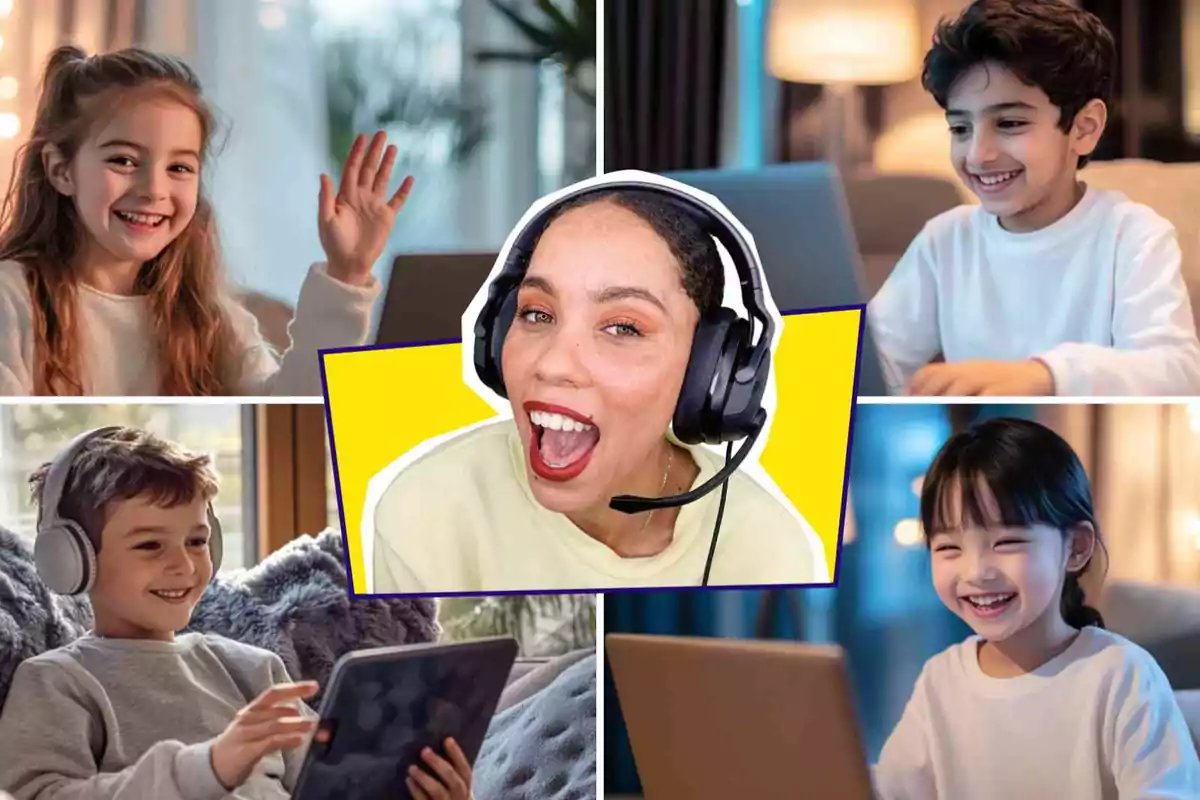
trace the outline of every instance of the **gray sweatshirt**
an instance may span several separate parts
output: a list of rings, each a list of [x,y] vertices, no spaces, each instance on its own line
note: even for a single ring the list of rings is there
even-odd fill
[[[172,642],[114,639],[86,636],[69,645],[26,660],[17,669],[0,717],[0,787],[21,800],[180,800],[275,800],[289,797],[304,755],[304,749],[270,754],[259,763],[249,780],[231,794],[225,791],[214,774],[210,759],[211,740],[225,729],[239,710],[270,686],[290,680],[282,660],[273,653],[216,636],[185,633]],[[316,715],[301,703],[304,714]]]

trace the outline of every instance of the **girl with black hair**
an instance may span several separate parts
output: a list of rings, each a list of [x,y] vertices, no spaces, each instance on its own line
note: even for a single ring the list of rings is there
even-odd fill
[[[951,438],[936,456],[922,486],[920,515],[932,562],[933,583],[941,601],[976,633],[927,662],[900,721],[885,745],[874,775],[879,796],[887,800],[943,798],[1200,798],[1200,760],[1169,683],[1154,659],[1144,649],[1105,629],[1099,612],[1087,604],[1079,579],[1091,568],[1097,548],[1103,549],[1086,472],[1067,442],[1044,426],[1026,420],[1004,419],[987,421]]]

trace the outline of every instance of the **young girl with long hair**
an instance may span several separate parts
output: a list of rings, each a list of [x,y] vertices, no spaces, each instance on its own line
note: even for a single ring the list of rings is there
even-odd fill
[[[877,793],[886,800],[1049,798],[1200,798],[1200,761],[1169,682],[1153,658],[1140,647],[1104,628],[1100,612],[1089,606],[1079,580],[1089,569],[1101,540],[1086,472],[1070,445],[1045,426],[1019,419],[987,421],[950,439],[939,452],[925,478],[921,496],[921,520],[931,555],[934,586],[942,602],[972,628],[976,634],[931,659],[924,667],[900,722],[884,746],[875,774]]]
[[[321,393],[317,348],[359,344],[365,341],[380,283],[370,274],[412,184],[409,177],[390,199],[386,191],[397,151],[380,131],[369,143],[360,135],[348,155],[336,196],[329,176],[321,175],[318,226],[327,261],[309,268],[290,328],[291,346],[280,359],[260,335],[255,319],[230,294],[221,263],[214,214],[202,188],[202,173],[216,125],[194,72],[178,59],[135,48],[90,57],[75,46],[63,46],[51,55],[44,76],[30,140],[18,152],[0,226],[0,395],[311,395]]]

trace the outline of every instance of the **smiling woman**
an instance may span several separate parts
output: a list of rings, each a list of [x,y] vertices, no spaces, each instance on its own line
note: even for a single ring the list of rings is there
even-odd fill
[[[476,328],[475,367],[482,382],[507,401],[512,416],[451,435],[415,456],[404,456],[373,479],[364,516],[364,536],[373,538],[374,591],[414,593],[475,591],[574,590],[640,586],[802,584],[827,579],[816,535],[777,489],[737,468],[766,424],[770,353],[779,321],[765,290],[753,246],[732,219],[671,181],[632,179],[626,176],[571,188],[517,228],[502,270],[489,286]],[[764,324],[755,339],[750,322],[721,305],[725,279],[719,241],[735,266],[748,314]],[[728,444],[726,463],[704,445]],[[454,485],[456,503],[443,503],[440,492]],[[731,461],[734,441],[745,440]]]
[[[723,281],[715,243],[690,219],[656,196],[630,191],[589,195],[561,206],[539,240],[517,293],[517,314],[503,344],[502,374],[529,469],[530,488],[542,507],[565,514],[621,555],[650,555],[664,544],[646,541],[655,532],[668,543],[677,510],[664,511],[653,530],[654,509],[640,519],[609,508],[608,500],[617,493],[650,496],[673,493],[691,484],[700,468],[676,445],[663,437],[681,390],[699,316],[713,314],[719,306]]]

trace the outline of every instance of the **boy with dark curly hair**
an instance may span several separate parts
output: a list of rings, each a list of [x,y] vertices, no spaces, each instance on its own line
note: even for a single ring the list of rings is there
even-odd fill
[[[1116,58],[1114,40],[1097,17],[1062,0],[976,0],[958,18],[940,22],[924,62],[922,83],[944,110],[950,131],[952,161],[959,176],[981,202],[942,213],[925,226],[867,309],[893,389],[918,395],[1089,396],[1200,394],[1200,351],[1174,227],[1149,208],[1118,193],[1086,185],[1077,174],[1095,150],[1106,126]]]

